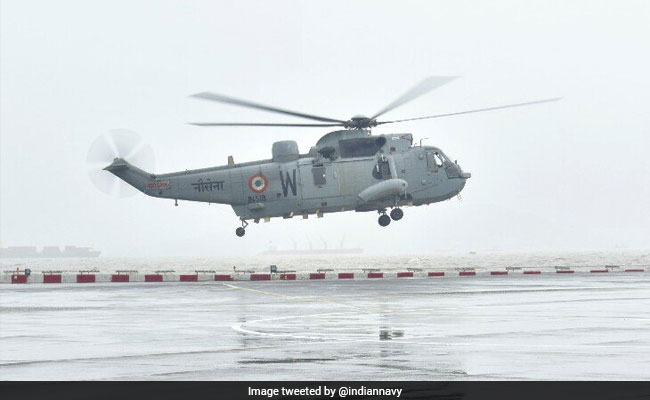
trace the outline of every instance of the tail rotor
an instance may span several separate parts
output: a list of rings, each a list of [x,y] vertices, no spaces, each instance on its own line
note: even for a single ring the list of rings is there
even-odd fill
[[[86,162],[89,177],[95,186],[101,191],[111,196],[120,197],[129,197],[139,192],[134,188],[103,169],[117,158],[124,158],[130,163],[144,170],[153,171],[155,167],[155,158],[152,147],[145,143],[138,134],[132,131],[123,129],[115,129],[97,137],[91,145],[88,151]]]

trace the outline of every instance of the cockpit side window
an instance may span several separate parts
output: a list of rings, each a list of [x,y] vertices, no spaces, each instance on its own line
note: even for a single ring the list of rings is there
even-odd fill
[[[427,169],[432,172],[437,172],[439,168],[443,167],[443,158],[441,154],[436,151],[427,151],[426,154],[427,165]]]
[[[426,154],[427,169],[432,172],[438,172],[438,166],[435,157],[434,152],[430,151],[427,151]]]
[[[443,166],[443,159],[440,153],[436,152],[434,152],[434,158],[436,162],[437,167],[439,167],[439,168]]]

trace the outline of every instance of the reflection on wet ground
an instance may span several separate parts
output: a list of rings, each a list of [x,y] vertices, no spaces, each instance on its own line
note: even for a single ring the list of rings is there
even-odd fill
[[[372,281],[191,283],[187,284],[97,284],[89,288],[77,285],[8,287],[0,293],[0,377],[10,379],[307,379],[650,379],[650,279],[645,274],[636,276],[514,277],[499,280],[492,277]]]

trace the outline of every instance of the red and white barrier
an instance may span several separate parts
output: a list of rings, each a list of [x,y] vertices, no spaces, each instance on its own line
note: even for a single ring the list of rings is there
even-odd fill
[[[237,271],[233,273],[218,273],[214,271],[197,271],[193,273],[184,273],[178,274],[172,271],[158,271],[154,273],[140,273],[136,271],[118,271],[110,274],[97,271],[84,271],[77,273],[66,273],[61,271],[26,274],[22,271],[6,273],[0,277],[0,283],[17,284],[37,283],[50,284],[64,284],[77,283],[81,284],[104,283],[155,283],[176,282],[191,283],[198,282],[243,281],[273,281],[282,280],[286,281],[307,280],[317,281],[328,280],[363,280],[417,278],[460,278],[482,276],[516,276],[569,274],[569,275],[633,273],[645,273],[648,269],[636,267],[622,268],[609,266],[604,268],[580,268],[558,267],[554,269],[523,269],[511,267],[504,270],[490,270],[458,269],[454,271],[408,271],[386,272],[375,270],[366,270],[362,272],[340,272],[331,270],[311,272],[280,271],[276,273],[266,273],[247,271]]]

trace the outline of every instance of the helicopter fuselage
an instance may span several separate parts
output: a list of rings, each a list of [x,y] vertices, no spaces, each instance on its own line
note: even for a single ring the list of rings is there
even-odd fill
[[[357,130],[345,130],[328,133],[306,154],[299,154],[297,144],[292,141],[275,142],[272,159],[164,174],[151,174],[139,169],[118,158],[106,169],[149,196],[164,198],[231,205],[241,221],[253,220],[257,222],[275,217],[291,218],[297,215],[307,219],[310,214],[320,217],[327,213],[350,211],[378,211],[382,213],[388,208],[398,208],[404,206],[416,206],[442,201],[455,196],[463,189],[470,174],[464,172],[438,148],[429,146],[413,146],[411,134],[370,135],[369,131]]]

